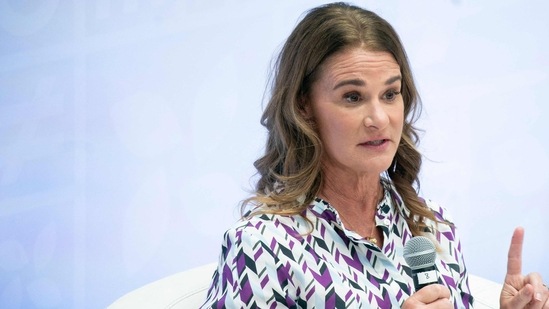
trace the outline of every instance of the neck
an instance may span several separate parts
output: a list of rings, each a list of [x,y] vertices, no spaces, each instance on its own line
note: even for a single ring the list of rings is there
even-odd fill
[[[337,211],[341,220],[346,228],[352,230],[364,238],[368,241],[381,248],[383,245],[383,234],[376,228],[375,217],[378,205],[383,196],[383,190],[379,177],[375,178],[369,178],[361,179],[361,181],[349,182],[339,178],[326,177],[326,180],[320,192],[321,197],[330,203]],[[337,181],[332,180],[337,178]]]
[[[330,173],[325,173],[325,180],[320,192],[321,197],[325,198],[338,212],[346,214],[356,215],[360,214],[365,215],[374,215],[378,204],[382,197],[383,192],[379,175],[371,176],[364,175],[360,177],[345,175],[330,175]]]

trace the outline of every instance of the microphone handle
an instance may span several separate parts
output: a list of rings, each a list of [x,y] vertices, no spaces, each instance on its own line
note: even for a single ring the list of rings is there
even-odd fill
[[[431,284],[438,283],[438,273],[435,265],[431,265],[433,266],[418,269],[414,270],[412,268],[412,275],[414,283],[415,289],[417,291],[426,286]]]

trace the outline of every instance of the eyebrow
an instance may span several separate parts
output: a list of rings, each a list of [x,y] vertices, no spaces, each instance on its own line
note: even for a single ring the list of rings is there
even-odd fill
[[[335,90],[341,87],[348,85],[361,86],[365,86],[366,84],[363,80],[359,79],[351,79],[349,80],[344,80],[338,83],[334,86],[333,90]]]
[[[397,81],[402,80],[402,76],[401,75],[398,75],[394,76],[388,79],[385,83],[385,85],[389,85]]]
[[[361,79],[351,79],[347,80],[344,80],[336,84],[333,89],[334,90],[347,85],[360,86],[364,86],[367,84]],[[385,81],[385,85],[389,85],[392,84],[397,81],[402,80],[402,76],[401,75],[397,75],[392,77]]]

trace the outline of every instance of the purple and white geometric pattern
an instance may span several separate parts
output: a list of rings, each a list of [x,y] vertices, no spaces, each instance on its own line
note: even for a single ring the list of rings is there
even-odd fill
[[[313,224],[312,228],[302,216],[259,215],[243,221],[227,231],[225,235],[218,268],[213,276],[207,299],[202,308],[400,308],[405,300],[415,292],[410,270],[403,257],[403,246],[412,235],[404,218],[409,212],[393,186],[384,181],[385,195],[377,210],[376,224],[383,232],[384,238],[383,247],[379,248],[343,226],[337,211],[324,200],[317,198],[306,210],[304,214]],[[469,289],[467,273],[455,227],[430,222],[431,231],[425,234],[437,241],[439,249],[436,263],[439,273],[439,281],[450,289],[455,308],[472,308],[473,298]],[[437,219],[447,220],[444,209],[428,199],[427,204],[435,212]]]

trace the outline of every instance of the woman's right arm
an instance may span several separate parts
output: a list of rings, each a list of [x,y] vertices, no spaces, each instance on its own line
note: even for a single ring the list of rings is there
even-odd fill
[[[217,270],[214,274],[210,288],[208,292],[206,301],[201,308],[242,308],[246,307],[269,308],[275,303],[277,308],[296,307],[293,299],[287,297],[291,282],[288,271],[270,248],[266,241],[261,239],[260,232],[252,226],[241,226],[235,229],[230,229],[225,233],[219,265]]]

